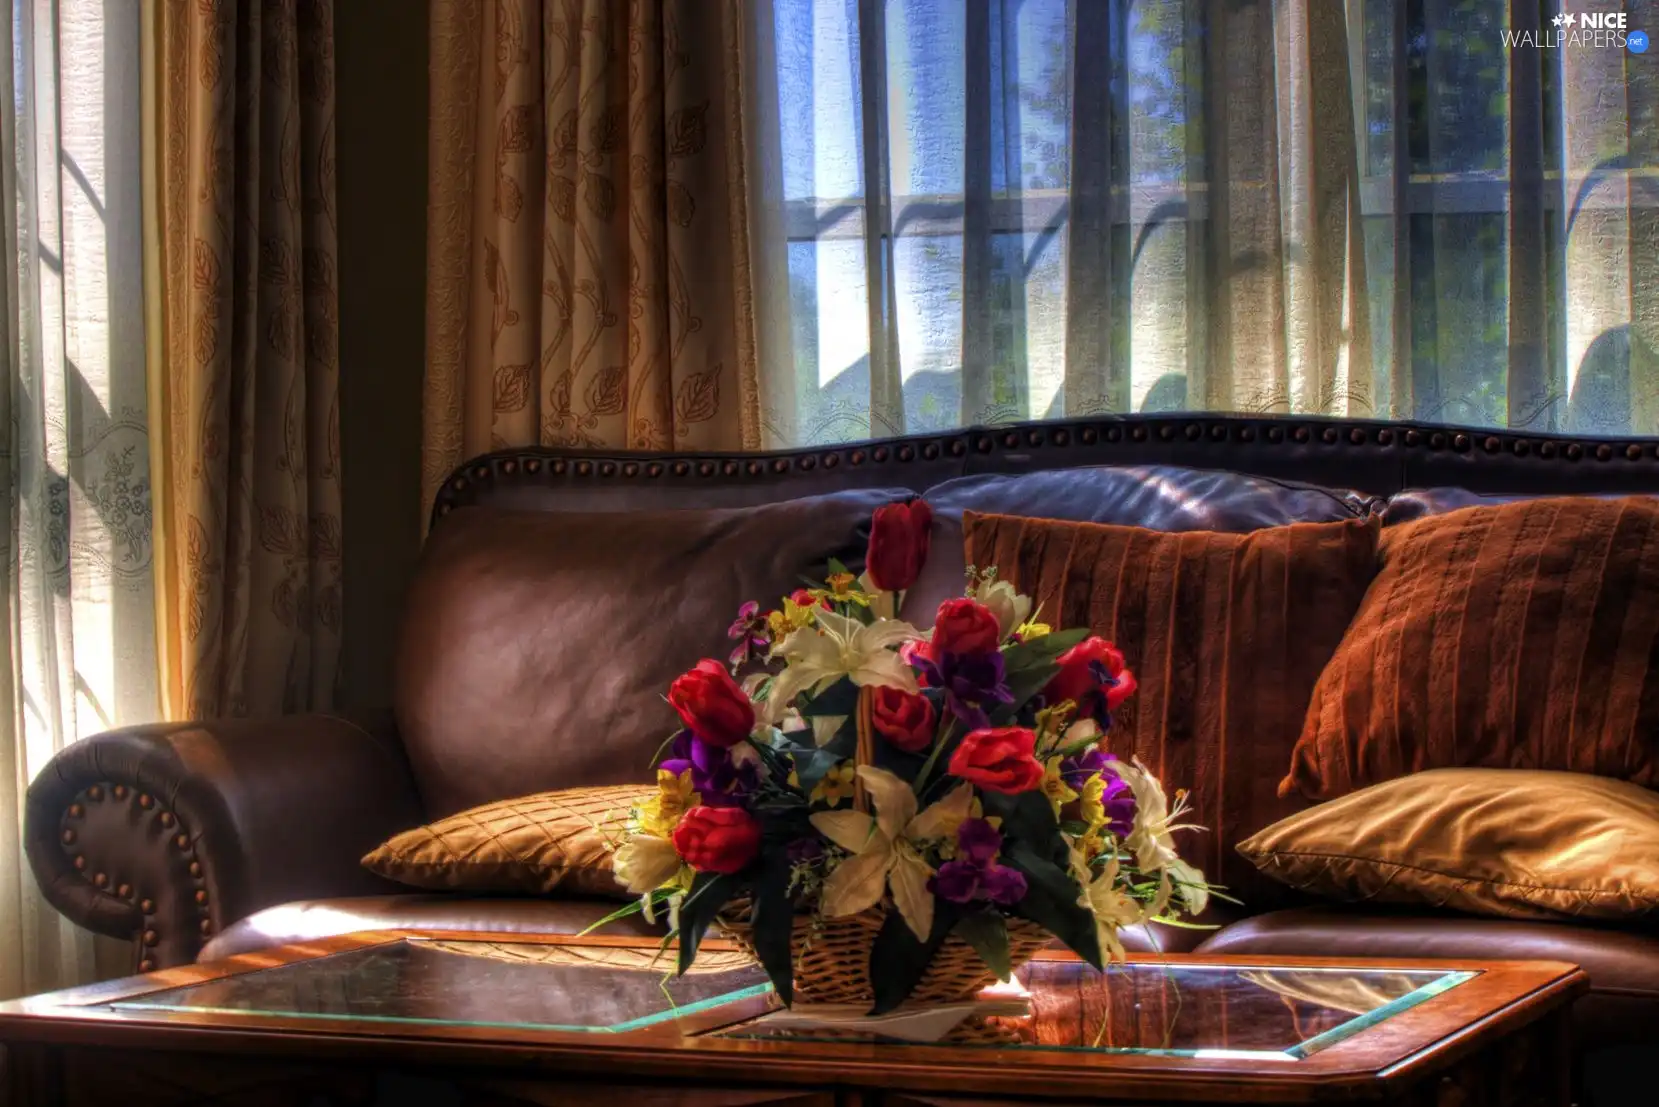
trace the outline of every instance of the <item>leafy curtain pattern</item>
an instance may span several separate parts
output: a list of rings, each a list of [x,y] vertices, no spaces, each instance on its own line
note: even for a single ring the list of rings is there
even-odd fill
[[[752,64],[749,122],[755,269],[786,256],[787,281],[756,281],[759,343],[775,339],[792,355],[763,362],[772,423],[804,443],[1093,412],[1219,410],[1372,416],[1598,433],[1659,432],[1659,214],[1652,174],[1659,148],[1659,68],[1617,43],[1509,46],[1504,36],[1549,33],[1558,10],[1625,10],[1632,30],[1659,24],[1659,2],[1570,5],[1528,0],[750,0],[745,8],[777,64]]]
[[[428,502],[442,478],[466,457],[488,450],[531,443],[644,448],[759,448],[763,442],[751,306],[741,111],[741,21],[736,0],[434,0],[432,7],[431,169],[423,468]]]
[[[331,706],[337,695],[341,633],[341,559],[332,3],[328,0],[160,0],[157,34],[164,351],[158,371],[165,422],[158,481],[163,694],[169,718],[287,712]]]
[[[0,532],[5,633],[0,642],[0,998],[82,983],[98,975],[101,949],[42,900],[20,844],[23,796],[27,784],[64,745],[108,727],[152,721],[157,713],[148,435],[146,423],[139,149],[139,7],[92,0],[0,0],[0,16],[11,38],[0,67],[0,231],[8,264],[0,288],[0,337],[9,378],[0,392],[0,476],[6,513]]]

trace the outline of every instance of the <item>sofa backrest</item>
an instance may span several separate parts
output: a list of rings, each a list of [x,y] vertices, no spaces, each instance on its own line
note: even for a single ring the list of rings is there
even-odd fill
[[[1542,494],[1659,492],[1659,457],[1653,440],[1576,440],[1381,423],[1187,416],[1115,418],[968,431],[763,455],[626,454],[537,448],[487,455],[458,469],[434,504],[435,526],[409,603],[399,660],[396,713],[430,816],[552,787],[645,780],[653,751],[675,724],[661,697],[672,677],[705,656],[724,657],[726,627],[742,600],[773,603],[834,556],[855,565],[870,513],[882,503],[921,493],[936,509],[933,556],[909,603],[923,613],[962,588],[961,514],[967,510],[1145,526],[1159,530],[1244,532],[1273,525],[1381,516],[1386,524],[1471,503]],[[1242,764],[1237,771],[1281,775],[1285,766]]]
[[[829,558],[861,558],[874,508],[910,494],[901,489],[847,491],[752,508],[614,513],[556,513],[470,508],[451,514],[431,534],[409,598],[398,651],[394,707],[400,731],[429,818],[552,788],[650,781],[655,751],[675,730],[675,716],[663,699],[671,680],[706,656],[724,660],[732,647],[726,633],[740,604],[751,598],[770,602],[802,585],[803,575],[823,580]]]
[[[918,493],[958,477],[1104,466],[1165,466],[1246,474],[1284,481],[1308,481],[1383,498],[1413,488],[1460,488],[1477,493],[1581,494],[1659,492],[1659,438],[1592,438],[1402,422],[1249,415],[1165,414],[1107,416],[960,430],[859,443],[755,453],[630,452],[534,447],[498,451],[467,461],[441,486],[431,510],[433,520],[468,504],[557,511],[618,511],[745,506],[852,488],[905,488]]]

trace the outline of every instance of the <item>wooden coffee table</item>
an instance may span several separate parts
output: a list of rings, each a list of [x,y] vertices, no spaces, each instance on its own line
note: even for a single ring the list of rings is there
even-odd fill
[[[7,1107],[213,1104],[489,1105],[614,1103],[621,1107],[760,1105],[989,1107],[1017,1103],[1301,1103],[1344,1099],[1391,1103],[1566,1107],[1570,1088],[1565,1006],[1588,985],[1578,967],[1552,962],[1459,963],[1183,956],[1141,957],[1102,976],[1065,954],[1046,955],[1023,972],[1032,1013],[976,1028],[973,1042],[922,1045],[768,1025],[777,1003],[760,971],[729,946],[710,940],[692,975],[668,981],[655,949],[624,940],[373,931],[0,1004],[0,1099]]]

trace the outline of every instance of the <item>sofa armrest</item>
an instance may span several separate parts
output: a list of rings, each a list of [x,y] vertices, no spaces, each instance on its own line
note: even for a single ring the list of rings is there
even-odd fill
[[[190,963],[211,935],[264,907],[293,900],[380,893],[397,888],[360,867],[360,857],[391,834],[423,822],[422,809],[401,748],[389,725],[369,729],[336,716],[310,715],[130,727],[97,734],[66,748],[50,761],[27,790],[25,850],[46,899],[72,921],[97,933],[133,940],[141,971]]]

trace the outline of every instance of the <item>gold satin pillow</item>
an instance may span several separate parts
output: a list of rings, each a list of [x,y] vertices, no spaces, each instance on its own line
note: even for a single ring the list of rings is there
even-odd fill
[[[639,784],[549,791],[480,806],[398,834],[362,858],[365,867],[386,878],[423,889],[491,893],[546,894],[557,889],[587,894],[627,897],[612,875],[612,855],[632,808],[649,797],[654,789]]]
[[[1300,890],[1341,900],[1421,904],[1478,914],[1527,919],[1628,919],[1659,908],[1659,792],[1614,779],[1565,772],[1499,769],[1442,769],[1415,773],[1365,788],[1282,819],[1238,845],[1238,851],[1266,874]]]

